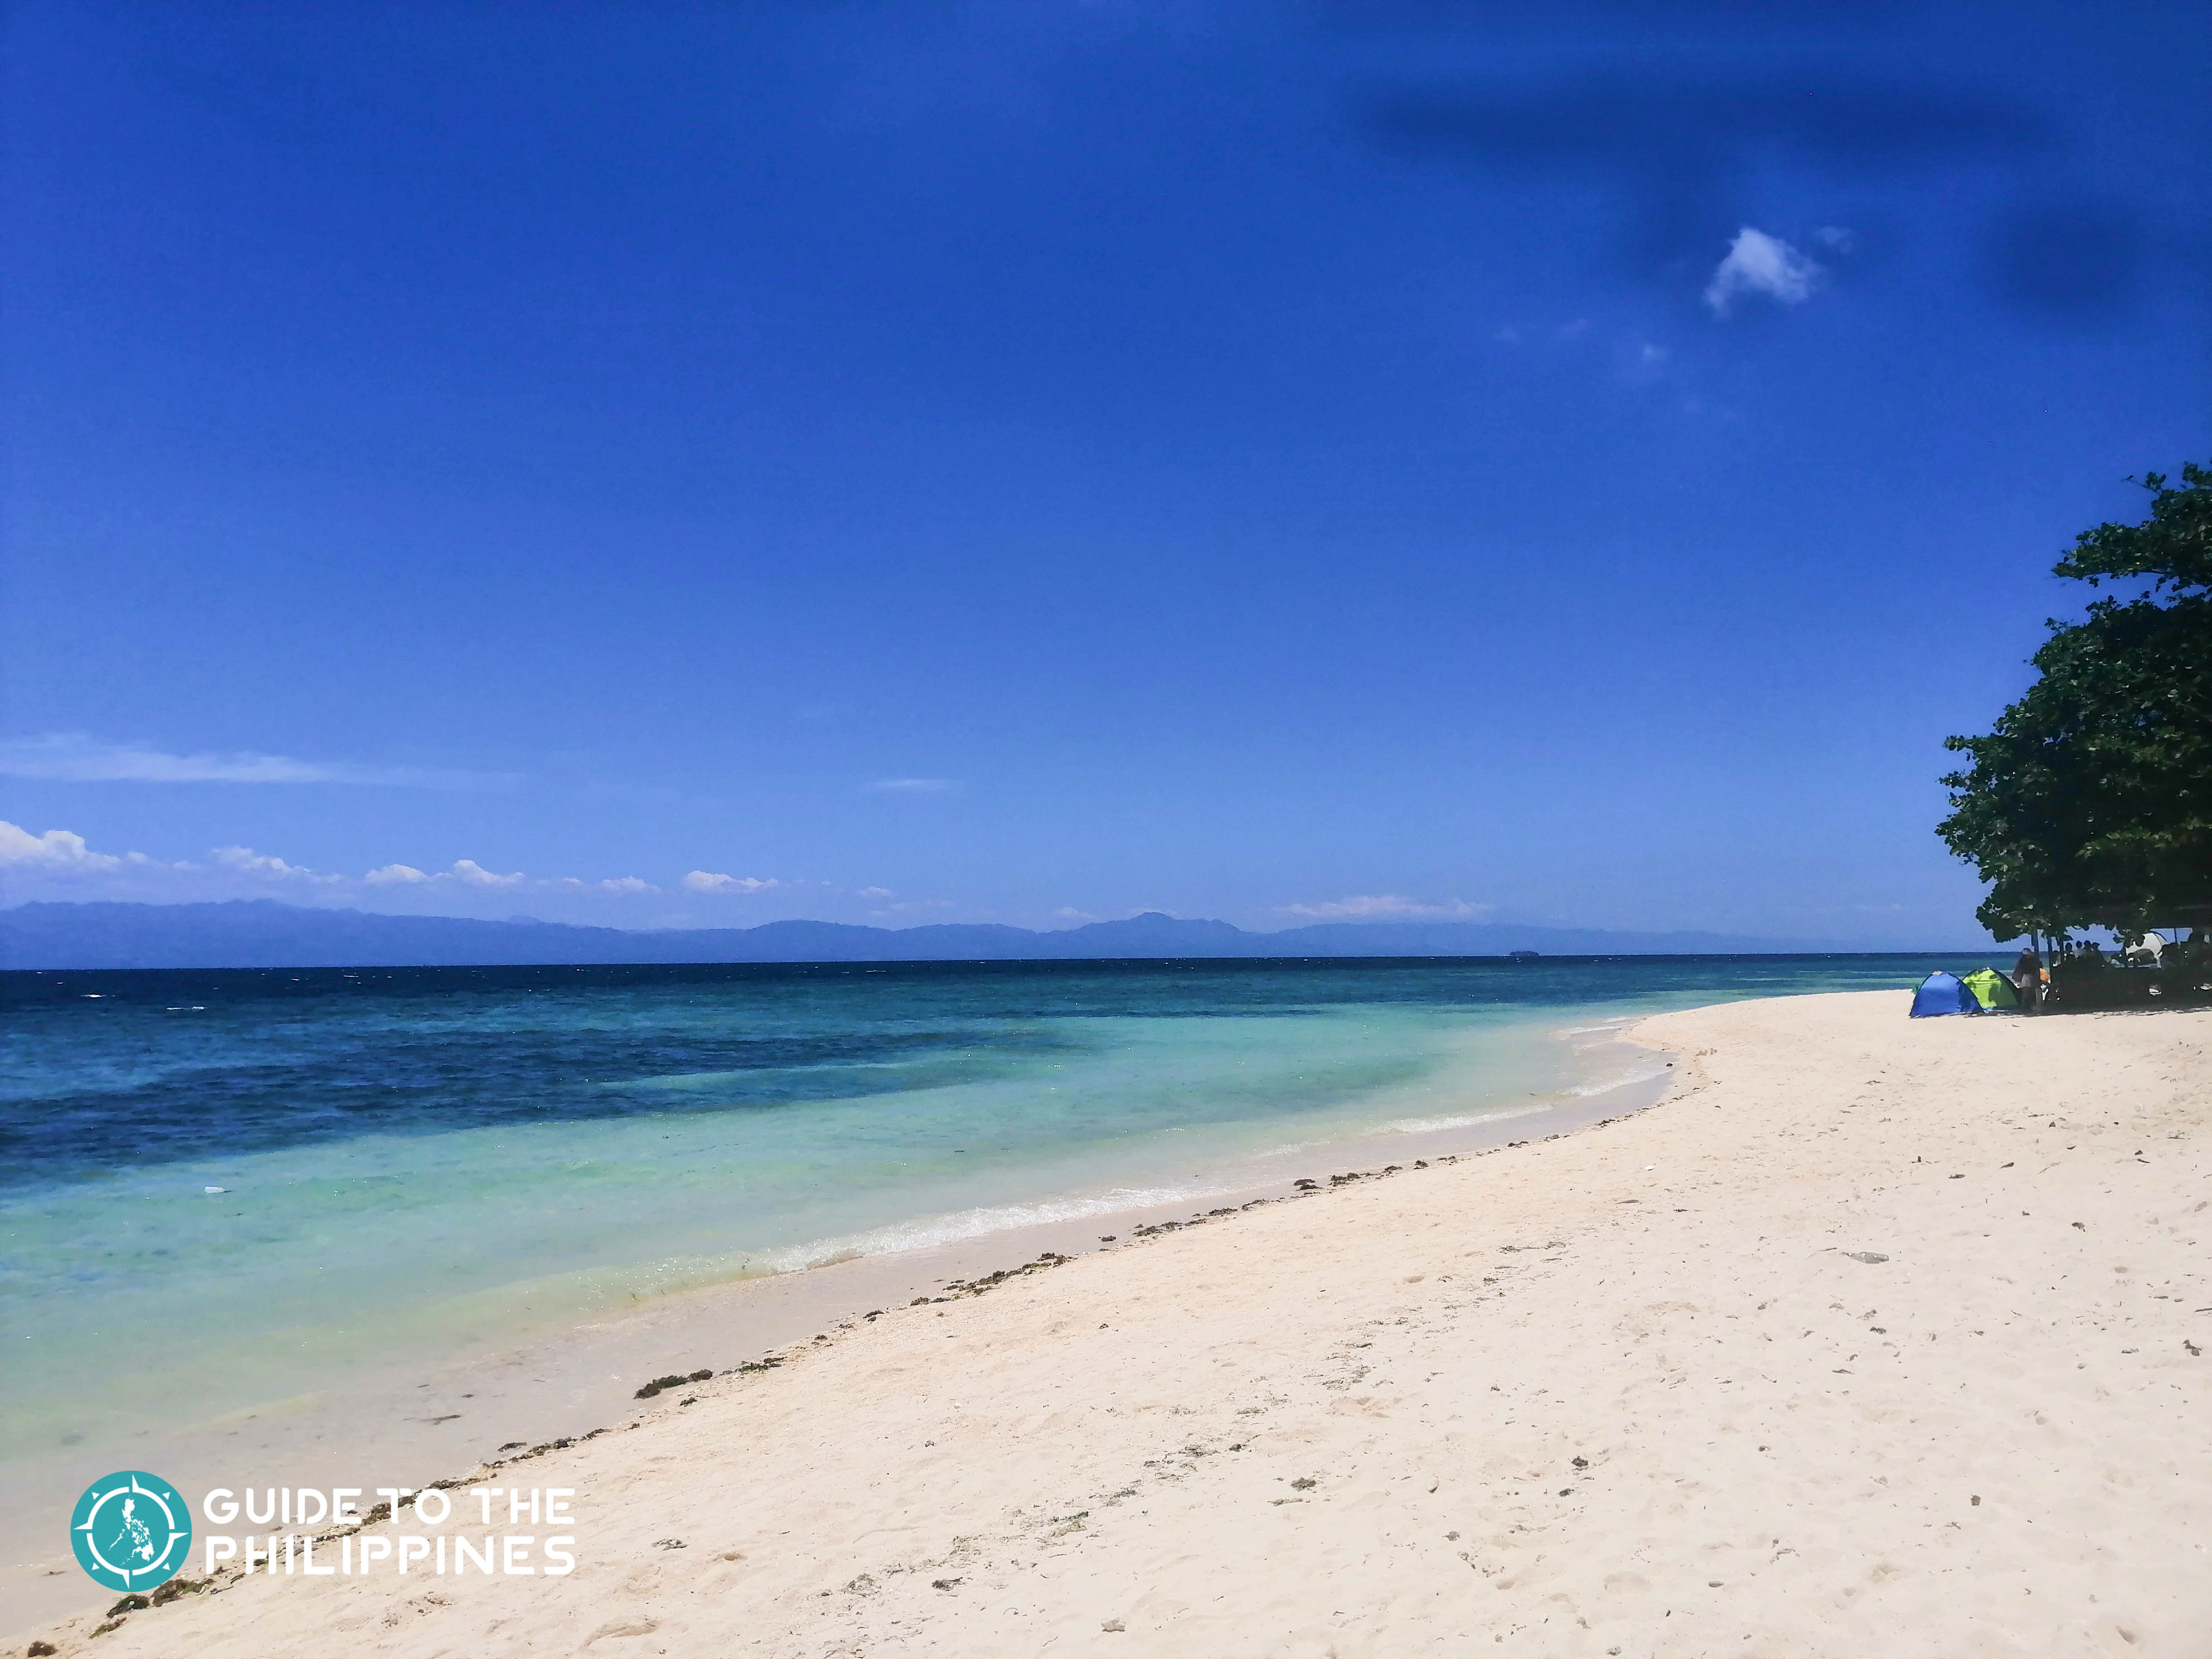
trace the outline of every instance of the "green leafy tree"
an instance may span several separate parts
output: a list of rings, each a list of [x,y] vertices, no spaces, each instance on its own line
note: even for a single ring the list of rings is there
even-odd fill
[[[2179,487],[2155,472],[2141,481],[2153,496],[2149,518],[2137,525],[2104,524],[2081,534],[2055,573],[2091,583],[2142,582],[2133,598],[2101,597],[2077,624],[2051,623],[2051,636],[2032,659],[2041,677],[1984,737],[1951,737],[1945,747],[1971,756],[1971,765],[1943,778],[1953,807],[1937,833],[1992,886],[1977,916],[1997,938],[2067,931],[2100,917],[2136,932],[2181,907],[2212,902],[2212,471],[2185,464]]]

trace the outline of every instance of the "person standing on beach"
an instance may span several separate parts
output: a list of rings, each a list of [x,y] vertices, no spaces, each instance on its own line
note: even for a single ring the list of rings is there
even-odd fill
[[[2013,977],[2022,1012],[2033,1015],[2039,1011],[2042,990],[2042,965],[2034,945],[2031,943],[2024,947],[2015,963]]]

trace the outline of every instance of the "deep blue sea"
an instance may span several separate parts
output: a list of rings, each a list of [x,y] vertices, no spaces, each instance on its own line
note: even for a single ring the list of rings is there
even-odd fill
[[[1218,1189],[1239,1161],[1279,1147],[1473,1121],[1625,1080],[1651,1060],[1602,1039],[1638,1014],[1743,997],[1908,985],[1947,957],[1861,957],[1440,962],[1322,961],[66,972],[0,974],[0,1284],[11,1364],[0,1368],[0,1440],[17,1455],[129,1431],[152,1413],[208,1415],[319,1388],[346,1368],[434,1351],[456,1337],[538,1328],[677,1288]]]

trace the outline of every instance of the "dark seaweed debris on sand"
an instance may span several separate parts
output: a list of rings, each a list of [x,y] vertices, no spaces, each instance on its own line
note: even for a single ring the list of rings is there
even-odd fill
[[[653,1379],[638,1389],[633,1397],[639,1399],[652,1398],[665,1389],[680,1387],[690,1382],[707,1381],[714,1375],[710,1367],[699,1370],[687,1375],[672,1374]]]
[[[948,1280],[943,1294],[935,1297],[925,1296],[914,1298],[908,1306],[918,1306],[981,1295],[1013,1279],[1045,1271],[1065,1264],[1073,1258],[1048,1250],[1030,1261],[1013,1268],[999,1270],[973,1280]]]

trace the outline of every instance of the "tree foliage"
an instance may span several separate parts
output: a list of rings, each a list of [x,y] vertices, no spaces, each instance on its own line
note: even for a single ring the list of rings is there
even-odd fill
[[[2104,524],[2077,536],[2075,546],[2054,567],[2054,574],[2084,580],[2095,586],[2108,579],[2150,578],[2154,591],[2164,587],[2178,592],[2212,587],[2212,471],[2185,463],[2181,488],[2170,488],[2166,475],[2149,472],[2141,483],[2154,495],[2149,519],[2137,526]]]
[[[1971,765],[1944,778],[1953,808],[1937,833],[1992,886],[1977,916],[1998,938],[2067,931],[2101,916],[2137,931],[2181,907],[2212,902],[2212,471],[2185,465],[2179,487],[2156,473],[2142,481],[2154,496],[2149,517],[2139,525],[2104,524],[2081,533],[2055,573],[2091,583],[2137,580],[2148,585],[2131,598],[2100,598],[2079,623],[2051,623],[2051,636],[2032,659],[2041,677],[1984,737],[1951,737],[1945,747],[1971,756]]]

